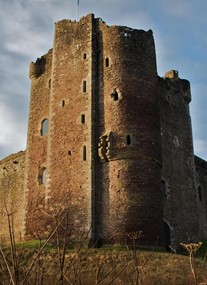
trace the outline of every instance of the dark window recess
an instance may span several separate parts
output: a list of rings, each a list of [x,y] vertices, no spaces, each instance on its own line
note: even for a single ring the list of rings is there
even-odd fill
[[[110,58],[106,57],[105,62],[105,66],[108,67],[109,67],[109,59]]]
[[[66,106],[65,105],[65,100],[62,100],[62,107]]]
[[[87,58],[87,54],[85,52],[83,55],[83,59],[86,59]]]
[[[81,114],[81,123],[84,124],[85,124],[85,114]]]
[[[115,88],[111,94],[111,98],[112,97],[114,101],[117,101],[119,98],[118,94],[116,90]]]
[[[49,90],[51,87],[51,79],[49,79],[48,84]]]
[[[165,198],[167,195],[167,186],[165,180],[162,179],[161,182],[161,189],[164,195]]]
[[[86,81],[83,81],[83,92],[85,93],[87,89],[86,88]]]
[[[47,170],[45,167],[43,167],[39,169],[38,178],[39,185],[45,185],[46,184],[46,180]]]
[[[131,139],[130,135],[127,135],[126,139],[127,145],[131,145]]]
[[[68,154],[70,157],[71,153],[71,150],[68,150]]]
[[[83,149],[83,161],[86,161],[86,146],[84,144]]]
[[[48,119],[44,119],[41,123],[41,128],[40,132],[41,136],[48,134],[48,126],[49,124]]]
[[[203,201],[202,194],[202,190],[201,186],[198,186],[198,191],[199,201],[202,202]]]
[[[118,178],[120,178],[120,170],[118,170],[117,177]]]

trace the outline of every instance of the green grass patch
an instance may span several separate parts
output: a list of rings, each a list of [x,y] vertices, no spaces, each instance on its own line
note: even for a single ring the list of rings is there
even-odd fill
[[[38,240],[29,240],[27,241],[19,242],[16,244],[16,248],[34,249],[38,249],[39,248],[43,245],[45,241],[43,239],[42,241]],[[43,247],[47,250],[55,249],[54,248],[54,247],[51,243],[47,243],[45,247]]]

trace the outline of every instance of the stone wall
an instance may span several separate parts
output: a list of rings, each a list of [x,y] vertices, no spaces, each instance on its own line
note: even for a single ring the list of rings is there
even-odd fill
[[[24,232],[25,230],[27,235],[33,238],[37,237],[39,231],[42,226],[43,219],[40,207],[45,205],[46,189],[46,170],[48,167],[47,155],[48,135],[47,122],[50,122],[49,113],[49,104],[51,88],[51,75],[52,53],[51,49],[47,54],[36,60],[36,62],[30,64],[30,71],[29,75],[31,80],[31,87],[30,102],[28,124],[27,146],[25,166],[26,166],[25,181],[24,198],[26,202],[26,206],[24,214]]]
[[[21,239],[22,235],[23,203],[24,176],[25,172],[25,152],[18,152],[7,157],[0,161],[0,225],[1,223],[0,232],[0,237],[3,242],[7,240],[9,236],[8,227],[8,215],[11,215],[15,231],[15,236],[17,241]]]
[[[48,182],[47,191],[49,196],[50,204],[59,201],[69,206],[71,210],[70,215],[72,236],[80,236],[87,233],[91,227],[91,177],[92,173],[91,160],[92,145],[91,136],[91,130],[92,79],[92,58],[93,54],[92,45],[92,36],[93,14],[86,17],[81,18],[80,22],[75,22],[64,20],[56,23],[53,51],[52,76],[52,89],[50,101],[50,125],[48,145]]]
[[[48,223],[49,209],[70,207],[70,227],[72,236],[78,236],[84,232],[86,233],[91,227],[91,161],[91,141],[92,77],[92,69],[91,65],[93,52],[92,47],[92,27],[93,15],[81,19],[78,23],[66,20],[56,23],[53,49],[35,63],[31,63],[30,76],[32,81],[31,86],[30,114],[29,118],[28,137],[26,168],[26,181],[25,194],[27,202],[27,210],[25,213],[25,228],[26,236],[43,233]],[[42,123],[46,118],[48,121],[48,129],[46,133],[42,134]]]
[[[189,81],[178,78],[178,73],[174,71],[171,71],[166,74],[165,78],[159,78],[159,85],[160,102],[161,122],[162,154],[162,185],[164,204],[164,212],[165,226],[167,231],[170,231],[172,245],[177,245],[181,242],[185,242],[196,239],[194,238],[198,236],[198,223],[197,196],[195,191],[194,176],[194,161],[192,135],[191,119],[189,112],[189,103],[191,100]]]
[[[206,239],[207,235],[207,162],[200,158],[196,156],[195,157],[195,183],[197,195],[197,199],[196,201],[198,205],[199,219],[199,240],[203,240]]]

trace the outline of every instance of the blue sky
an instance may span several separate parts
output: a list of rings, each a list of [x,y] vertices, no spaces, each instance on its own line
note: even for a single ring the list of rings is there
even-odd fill
[[[202,158],[207,160],[207,134],[206,130],[207,118],[207,21],[206,13],[207,9],[207,0],[201,0],[88,0],[80,0],[80,17],[92,12],[110,25],[123,25],[138,29],[153,30],[156,47],[158,74],[163,77],[165,72],[171,69],[178,70],[181,78],[188,79],[191,83],[192,101],[190,105],[192,120],[195,153]],[[0,0],[0,89],[0,159],[10,154],[26,148],[26,140],[30,86],[28,75],[29,63],[47,52],[52,46],[54,30],[54,23],[62,19],[70,19],[75,20],[77,16],[77,0]]]

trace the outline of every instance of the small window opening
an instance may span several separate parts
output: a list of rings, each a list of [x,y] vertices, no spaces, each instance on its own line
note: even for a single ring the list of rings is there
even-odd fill
[[[131,139],[130,135],[127,135],[126,139],[127,145],[131,145]]]
[[[65,100],[62,100],[62,107],[66,106],[65,105]]]
[[[198,191],[199,201],[202,202],[203,200],[202,195],[202,191],[201,186],[198,186]]]
[[[86,59],[87,58],[87,54],[85,52],[83,55],[83,59]]]
[[[128,34],[125,30],[124,35],[126,38],[128,35]]]
[[[166,181],[162,179],[161,182],[161,188],[162,192],[164,195],[165,198],[167,195],[167,188]]]
[[[48,83],[48,87],[50,90],[51,86],[51,79],[49,79]]]
[[[71,150],[68,150],[68,154],[70,157],[71,153]]]
[[[105,66],[108,67],[109,67],[109,59],[110,58],[106,57],[105,62]]]
[[[83,91],[85,94],[86,90],[86,81],[83,81]]]
[[[41,136],[48,134],[48,119],[44,119],[41,123],[41,131],[40,129]]]
[[[120,178],[120,170],[118,170],[117,177],[118,178]]]
[[[47,170],[45,167],[41,167],[43,168],[40,168],[38,176],[38,179],[39,185],[45,185],[46,184],[46,180]]]
[[[86,161],[86,146],[84,144],[83,149],[83,161]]]
[[[112,97],[114,101],[117,101],[119,98],[118,94],[116,90],[115,88],[111,94],[111,98]]]
[[[81,123],[84,124],[85,124],[85,114],[81,114]]]

